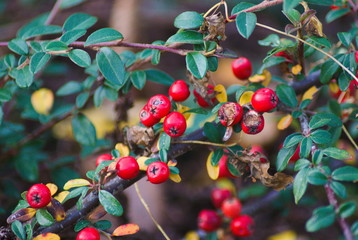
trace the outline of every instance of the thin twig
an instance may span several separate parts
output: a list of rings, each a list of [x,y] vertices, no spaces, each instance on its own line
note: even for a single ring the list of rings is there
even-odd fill
[[[62,1],[63,0],[57,0],[50,13],[45,23],[45,25],[50,25],[53,21],[55,17],[60,10],[61,5]]]
[[[195,144],[207,145],[221,147],[227,148],[225,147],[231,147],[236,145],[236,143],[228,144],[224,144],[202,141],[192,141],[188,140],[190,141],[175,141],[172,143],[178,143]]]
[[[357,151],[358,149],[358,148],[357,144],[352,137],[347,129],[344,125],[342,125],[342,129],[352,144]]]

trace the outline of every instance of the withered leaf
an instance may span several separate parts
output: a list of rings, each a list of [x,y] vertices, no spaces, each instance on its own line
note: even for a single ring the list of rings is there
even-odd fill
[[[226,25],[225,24],[225,19],[221,13],[216,13],[218,14],[214,14],[205,18],[205,23],[204,21],[205,30],[203,30],[209,34],[204,38],[205,41],[209,41],[213,40],[217,41],[226,39],[225,30]]]
[[[10,215],[7,219],[7,223],[10,224],[15,221],[17,220],[21,222],[25,222],[29,220],[36,214],[36,210],[32,208],[22,208]]]
[[[131,144],[147,146],[150,146],[150,142],[151,144],[155,137],[154,131],[152,128],[148,128],[139,126],[133,126],[129,128],[127,132],[127,141]]]
[[[56,221],[60,221],[64,219],[65,219],[66,213],[64,208],[62,204],[57,200],[53,198],[51,200],[51,205],[50,203],[47,207],[47,211],[53,216]]]

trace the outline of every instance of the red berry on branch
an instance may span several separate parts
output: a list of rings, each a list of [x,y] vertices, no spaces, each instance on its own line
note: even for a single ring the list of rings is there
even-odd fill
[[[196,99],[198,105],[201,107],[205,108],[210,106],[210,105],[198,92],[194,89],[193,93]],[[214,86],[210,85],[208,85],[207,88],[207,95],[210,95],[214,93]],[[215,97],[210,100],[213,105],[217,99]]]
[[[272,89],[268,88],[261,88],[254,93],[251,100],[252,105],[255,110],[259,112],[267,112],[272,110],[277,106],[278,102],[278,98],[276,94]]]
[[[100,240],[100,234],[98,230],[94,228],[84,228],[84,229],[80,231],[77,235],[76,240]]]
[[[240,200],[236,198],[228,198],[230,199],[226,199],[222,204],[221,209],[224,215],[229,218],[233,218],[232,219],[237,217],[240,216],[242,207]]]
[[[171,107],[171,103],[169,99],[169,98],[164,95],[155,95],[149,99],[147,104],[149,108],[150,113],[156,118],[162,118],[167,115],[170,111]]]
[[[27,201],[32,208],[42,208],[46,206],[50,203],[51,199],[51,194],[50,190],[46,185],[42,184],[36,184],[32,186],[31,186],[26,195],[26,197]]]
[[[116,165],[117,174],[120,178],[125,179],[131,179],[135,177],[139,174],[139,165],[137,161],[134,157],[129,156],[127,157],[123,157],[119,159]]]
[[[261,132],[263,130],[264,126],[264,117],[259,113],[254,110],[250,110],[244,114],[241,123],[242,130],[247,134],[257,134]]]
[[[227,167],[228,161],[228,155],[224,155],[220,158],[219,163],[219,173],[218,178],[235,178],[235,177],[229,170],[228,165]]]
[[[140,112],[140,119],[141,123],[147,127],[151,127],[160,121],[160,118],[156,118],[150,111],[150,107],[147,105],[145,105]]]
[[[98,156],[96,160],[96,167],[102,163],[104,161],[111,161],[112,159],[112,155],[110,154],[103,154],[99,156]]]
[[[220,217],[215,210],[202,210],[198,215],[198,225],[199,229],[201,229],[207,232],[211,232],[215,231],[220,227],[222,222]]]
[[[185,131],[187,126],[185,117],[181,113],[177,112],[172,112],[166,116],[164,120],[163,125],[164,132],[168,134],[171,137],[178,137],[182,135]]]
[[[231,66],[232,68],[232,70],[235,76],[240,79],[246,79],[250,77],[252,73],[252,65],[249,59],[248,59],[244,57],[240,57],[232,62]]]
[[[170,170],[167,164],[161,161],[156,161],[149,164],[149,165],[147,169],[147,176],[149,181],[154,184],[159,184],[164,182],[167,181],[170,175]]]
[[[169,91],[169,95],[174,101],[181,102],[186,100],[189,96],[190,95],[190,91],[188,86],[185,81],[181,80],[177,80],[170,86]]]
[[[234,219],[233,219],[230,225],[231,232],[236,236],[241,237],[247,237],[252,235],[253,231],[252,232],[252,227],[254,223],[253,219],[250,216],[246,215],[242,215],[238,217]]]
[[[232,196],[231,191],[227,190],[229,189],[224,189],[216,188],[211,191],[211,199],[213,203],[216,208],[220,208],[222,205],[222,204],[224,201]]]
[[[218,116],[220,121],[222,125],[227,127],[230,126],[237,124],[241,119],[243,115],[243,111],[242,107],[238,104],[233,102],[229,102],[224,104],[223,104],[218,111]]]

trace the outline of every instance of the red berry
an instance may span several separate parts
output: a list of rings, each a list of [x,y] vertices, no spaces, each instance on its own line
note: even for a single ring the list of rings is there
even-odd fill
[[[216,188],[211,191],[211,199],[213,203],[216,208],[220,208],[222,205],[222,204],[224,201],[232,196],[231,191],[227,190],[229,189],[224,189]]]
[[[232,70],[235,76],[240,79],[246,79],[250,77],[252,73],[252,65],[249,59],[248,59],[244,57],[240,57],[232,62],[231,66],[232,68]]]
[[[194,89],[193,93],[196,99],[198,105],[201,107],[205,108],[210,106],[210,104],[195,90]],[[208,85],[207,88],[207,95],[210,95],[214,93],[214,86],[210,85]],[[215,103],[216,99],[215,97],[211,99],[211,102],[212,104]]]
[[[223,155],[219,161],[219,173],[218,178],[232,178],[236,177],[229,171],[227,164],[228,164],[228,155]]]
[[[252,235],[252,226],[254,223],[253,219],[250,216],[246,215],[242,215],[238,217],[234,219],[233,219],[230,225],[231,232],[236,236],[241,237],[247,237]]]
[[[77,235],[76,240],[100,240],[100,234],[98,230],[94,228],[84,228],[84,229],[80,231]]]
[[[203,230],[208,232],[212,232],[216,230],[220,227],[222,222],[220,216],[213,210],[202,210],[198,215],[198,227]]]
[[[118,176],[123,179],[131,179],[135,177],[139,174],[139,165],[137,161],[134,157],[129,156],[127,157],[123,157],[119,159],[116,165],[117,173]]]
[[[186,100],[189,96],[190,95],[190,91],[188,86],[185,81],[181,80],[177,80],[170,86],[169,91],[169,95],[174,101],[181,102]]]
[[[163,128],[165,133],[172,137],[178,137],[182,135],[185,131],[187,126],[185,117],[181,113],[177,112],[172,112],[165,117],[163,124]]]
[[[255,110],[259,112],[266,112],[270,111],[276,107],[278,103],[278,98],[276,94],[272,89],[268,88],[261,88],[254,93],[251,100],[252,105]]]
[[[112,155],[110,154],[103,154],[99,156],[98,156],[96,160],[96,167],[102,163],[104,161],[111,161],[112,159]]]
[[[150,163],[147,169],[147,176],[149,181],[154,184],[159,184],[164,182],[168,180],[170,174],[170,170],[167,164],[161,161],[155,161],[155,162]]]
[[[257,145],[252,145],[250,150],[249,153],[253,154],[255,156],[260,153],[261,153],[260,160],[261,163],[265,163],[268,162],[268,161],[265,151],[262,147],[263,146]]]
[[[286,62],[293,63],[293,61],[290,55],[288,55],[285,51],[281,51],[279,52],[274,54],[274,56],[281,57],[285,58],[286,60]]]
[[[264,126],[264,117],[260,114],[252,109],[244,114],[241,123],[242,130],[247,134],[257,134],[263,130]]]
[[[50,203],[51,199],[51,194],[50,190],[46,185],[42,184],[36,184],[32,186],[31,186],[26,195],[26,198],[30,206],[34,208],[42,208],[46,206]]]
[[[170,111],[171,107],[171,103],[169,99],[169,98],[164,95],[155,95],[149,99],[147,104],[149,108],[151,114],[156,118],[162,118],[167,115]]]
[[[151,127],[160,121],[160,118],[158,118],[154,117],[152,113],[150,111],[150,107],[147,105],[145,105],[140,112],[140,115],[139,113],[141,123],[147,127]]]
[[[226,199],[222,204],[221,209],[224,215],[229,218],[233,218],[232,219],[237,217],[240,216],[242,207],[241,202],[236,198],[228,198],[230,199]]]
[[[355,54],[355,60],[357,64],[358,62],[358,51],[356,51]]]
[[[238,123],[241,119],[243,114],[243,110],[241,106],[238,104],[233,102],[229,102],[224,104],[223,104],[218,111],[218,116],[222,125],[226,126],[226,127],[234,125]]]

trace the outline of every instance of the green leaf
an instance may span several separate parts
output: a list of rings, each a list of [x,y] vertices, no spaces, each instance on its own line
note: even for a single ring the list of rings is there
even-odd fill
[[[349,158],[350,156],[350,155],[347,151],[339,149],[335,147],[330,147],[323,150],[323,154],[329,157],[331,157],[335,159],[344,160]]]
[[[283,10],[284,12],[288,12],[290,10],[294,8],[298,5],[301,0],[284,0],[283,5]]]
[[[203,39],[203,34],[200,33],[196,31],[189,30],[187,31],[180,31],[177,33],[171,36],[166,42],[167,44],[176,43],[182,43],[197,44],[201,44],[204,42]]]
[[[292,157],[296,150],[296,146],[293,146],[289,148],[282,147],[284,148],[281,148],[278,154],[276,164],[277,162],[277,167],[278,171],[281,171],[285,169],[288,163],[290,158]]]
[[[339,67],[339,65],[332,60],[327,60],[327,61],[323,63],[322,68],[321,66],[320,79],[321,83],[325,84],[329,82],[332,78],[334,74],[335,74]]]
[[[87,193],[88,191],[88,187],[80,187],[78,188],[73,189],[75,190],[70,191],[70,192],[65,198],[62,203],[64,203],[69,200],[77,197],[83,194],[83,193]]]
[[[306,0],[307,3],[315,4],[320,5],[329,6],[334,4],[335,0]]]
[[[38,209],[36,212],[36,219],[38,223],[42,226],[48,226],[52,225],[55,221],[51,214],[45,209]]]
[[[349,47],[353,39],[354,35],[348,32],[339,32],[337,35],[339,39],[342,43],[344,46]]]
[[[47,63],[50,60],[51,56],[50,54],[46,54],[45,52],[37,52],[31,57],[30,62],[30,68],[31,72],[35,74],[41,70]]]
[[[139,70],[131,72],[130,78],[133,85],[133,86],[139,90],[143,89],[144,85],[145,87],[146,79],[146,72]]]
[[[72,43],[81,37],[86,34],[86,30],[82,29],[74,29],[76,30],[71,30],[65,33],[60,37],[60,41],[61,41],[68,45]]]
[[[116,52],[109,48],[105,47],[104,47],[97,53],[96,58],[98,67],[100,71],[109,82],[115,85],[118,89],[124,85],[125,81],[125,70],[124,65],[121,60],[119,56]]]
[[[117,216],[121,216],[123,213],[123,209],[120,203],[119,202],[112,194],[105,190],[100,190],[99,193],[99,200],[102,206],[104,207],[105,211],[112,215]]]
[[[349,201],[351,202],[346,202],[340,205],[338,211],[340,215],[342,218],[346,218],[352,215],[356,210],[356,206],[355,202]]]
[[[229,171],[233,176],[237,176],[237,177],[241,175],[237,168],[231,163],[229,162],[227,162],[227,167]]]
[[[25,40],[31,38],[44,35],[48,35],[62,33],[62,29],[60,26],[50,25],[37,25],[26,29],[26,31],[22,32],[20,36],[19,34],[18,37],[20,37]]]
[[[123,37],[121,33],[111,28],[102,28],[104,29],[100,29],[92,33],[87,39],[84,45],[85,46],[87,46],[99,43],[112,41],[116,40],[123,39]]]
[[[270,35],[265,38],[266,39],[260,40],[259,39],[258,43],[260,46],[264,46],[277,47],[280,45],[280,37],[276,34],[270,34]]]
[[[298,171],[311,165],[311,162],[309,160],[305,159],[300,159],[298,160],[297,160],[294,167],[294,171]]]
[[[338,80],[338,84],[340,89],[343,91],[347,90],[349,86],[352,79],[352,78],[346,71],[342,71],[339,75]],[[345,54],[342,62],[344,66],[352,72],[356,72],[355,71],[357,64],[355,58],[355,54],[353,53],[348,53],[350,54]]]
[[[332,47],[332,45],[328,39],[323,37],[313,36],[309,36],[309,38],[313,44],[314,43],[316,46],[330,48]]]
[[[86,1],[87,0],[63,0],[61,3],[61,8],[63,9],[70,8],[74,6],[78,5]]]
[[[26,239],[26,234],[24,229],[23,226],[20,221],[17,220],[15,221],[11,224],[11,229],[12,231],[19,239],[24,240]]]
[[[304,137],[301,143],[300,148],[300,157],[303,158],[307,158],[309,156],[312,146],[312,141],[310,137]]]
[[[290,135],[286,137],[286,138],[283,144],[283,147],[288,148],[293,146],[297,146],[298,143],[304,138],[302,134],[300,133],[294,133]]]
[[[9,68],[14,68],[16,65],[16,59],[14,55],[12,54],[7,54],[6,56],[5,54],[4,61],[4,62],[8,69]]]
[[[200,27],[203,23],[204,19],[202,15],[196,12],[192,11],[188,11],[180,14],[175,18],[174,22],[174,26],[178,28],[187,29],[191,29]]]
[[[312,161],[314,165],[319,165],[321,162],[323,158],[323,152],[321,150],[317,149],[314,153],[312,157]]]
[[[330,184],[331,187],[335,194],[339,197],[343,199],[346,199],[347,198],[347,194],[346,189],[344,185],[338,182],[334,181],[333,180]]]
[[[251,7],[255,6],[255,4],[246,2],[240,2],[239,4],[235,5],[231,12],[231,15],[234,15],[242,11],[243,10],[247,9]]]
[[[32,72],[30,71],[30,67],[28,66],[23,67],[25,68],[19,69],[13,69],[10,73],[11,77],[13,77],[14,78],[17,85],[21,88],[23,88],[31,86],[33,82],[34,78],[34,76]]]
[[[327,23],[329,23],[341,17],[351,11],[349,8],[342,8],[338,9],[329,11],[325,18]]]
[[[29,52],[29,48],[25,40],[24,40],[20,38],[16,38],[12,40],[8,43],[8,48],[12,51],[20,55],[27,55]]]
[[[333,171],[332,176],[333,179],[339,181],[357,181],[358,179],[358,169],[354,167],[350,166],[344,166]]]
[[[68,49],[68,47],[64,42],[60,41],[53,41],[49,42],[46,46],[45,49],[47,52],[54,51],[64,51]]]
[[[74,136],[76,140],[80,143],[84,145],[95,145],[97,140],[96,134],[96,130],[94,126],[91,122],[86,116],[81,113],[77,114],[72,120],[72,127]]]
[[[327,131],[326,130],[318,129],[310,134],[312,141],[318,144],[326,144],[331,142],[332,135]]]
[[[201,79],[205,76],[208,69],[208,63],[207,59],[203,54],[196,52],[192,53],[188,53],[186,56],[186,66],[187,68],[196,78]]]
[[[112,224],[110,221],[106,220],[101,220],[99,221],[95,223],[94,222],[94,227],[98,229],[105,230],[111,228]]]
[[[299,12],[296,10],[292,8],[290,10],[286,11],[284,10],[283,12],[286,17],[294,24],[292,25],[297,25],[295,24],[299,23],[301,16],[300,12]],[[288,5],[291,3],[286,4]],[[287,0],[285,1],[288,2]]]
[[[12,96],[11,92],[7,89],[5,88],[0,88],[0,102],[6,102],[10,100],[11,100]]]
[[[342,122],[341,119],[334,114],[332,113],[316,113],[311,119],[309,123],[310,130],[311,129],[315,129],[321,127],[325,125],[333,127],[338,127],[342,126]]]
[[[26,158],[20,154],[21,155],[16,158],[15,159],[15,164],[16,170],[22,178],[30,182],[34,182],[38,180],[39,175],[38,162],[36,161],[28,161],[28,158]]]
[[[81,91],[83,90],[83,87],[81,83],[74,81],[69,81],[57,90],[56,95],[59,96],[65,96],[80,92]]]
[[[298,103],[297,99],[296,98],[296,94],[293,88],[290,86],[283,84],[279,84],[276,89],[276,93],[280,101],[286,105],[290,107],[296,107]]]
[[[210,140],[210,141],[218,143],[222,142],[222,139],[225,133],[226,127],[220,124],[220,125],[210,122],[206,122],[204,125],[204,135],[208,137]]]
[[[74,227],[74,231],[77,232],[78,232],[85,228],[91,224],[91,222],[87,220],[82,220],[78,222],[77,222],[75,226]]]
[[[90,66],[91,64],[91,59],[89,55],[86,51],[79,49],[73,49],[75,50],[71,50],[68,55],[71,60],[72,61],[76,64],[81,67],[85,67],[85,68]]]
[[[212,166],[216,166],[218,165],[220,160],[224,153],[223,149],[218,149],[214,151],[212,156],[211,159],[211,164]]]
[[[208,63],[208,70],[212,72],[215,72],[218,68],[218,58],[214,56],[210,56],[212,57],[207,57]]]
[[[171,84],[175,81],[171,76],[164,72],[156,69],[147,69],[143,71],[147,74],[146,75],[147,80],[159,83],[167,86],[171,86]]]
[[[335,219],[335,213],[334,208],[332,205],[328,205],[330,206],[321,207],[314,210],[313,213],[312,217],[306,222],[306,230],[309,232],[314,232],[326,227],[332,225]]]
[[[85,30],[91,27],[97,22],[97,18],[93,16],[87,14],[81,13],[75,13],[68,17],[63,26],[63,30],[66,32],[70,31],[71,30],[78,30],[80,29]]]
[[[269,57],[264,59],[263,64],[259,70],[258,73],[262,73],[263,70],[268,68],[279,64],[286,61],[287,60],[283,57],[278,57],[272,56],[274,57]]]
[[[160,134],[159,143],[158,148],[161,149],[169,150],[170,145],[171,141],[171,137],[167,134],[164,132]]]
[[[257,19],[255,14],[250,12],[249,13],[243,12],[242,12],[238,14],[236,18],[236,26],[240,35],[247,39],[249,38],[253,31],[256,25]]]
[[[295,177],[293,185],[293,190],[295,201],[296,205],[297,204],[304,194],[307,188],[308,176],[310,169],[308,168],[304,168],[300,170]]]
[[[2,107],[0,107],[0,126],[2,124],[4,113]]]
[[[311,171],[308,176],[308,180],[311,184],[316,185],[323,185],[327,183],[327,176],[323,174],[323,173],[318,170],[313,170],[315,171]]]
[[[169,166],[170,172],[172,174],[178,175],[180,172],[178,168],[174,166]]]

